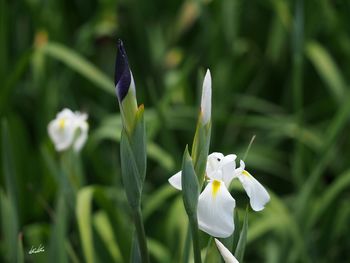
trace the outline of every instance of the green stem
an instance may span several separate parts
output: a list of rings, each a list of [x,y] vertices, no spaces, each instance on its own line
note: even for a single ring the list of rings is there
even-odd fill
[[[185,242],[185,244],[183,256],[183,261],[181,262],[188,263],[189,261],[190,248],[191,238],[191,229],[190,225],[188,225],[187,230]]]
[[[303,63],[304,23],[304,5],[303,0],[296,0],[295,5],[294,26],[292,38],[293,38],[293,63],[292,80],[294,101],[294,105],[295,117],[297,125],[298,125],[300,129],[303,125]],[[296,140],[294,148],[294,158],[292,170],[293,171],[293,175],[298,186],[301,186],[303,183],[303,150],[303,146],[300,141]]]
[[[199,244],[198,227],[198,223],[197,218],[196,216],[192,216],[191,218],[190,216],[190,223],[192,238],[193,246],[194,258],[194,262],[197,263],[201,263],[201,253]]]
[[[142,209],[138,208],[133,211],[134,220],[134,224],[135,224],[138,241],[142,260],[143,263],[150,263],[149,258],[147,246],[146,237],[143,223],[141,210]]]
[[[210,236],[208,242],[206,250],[206,254],[205,256],[204,263],[207,263],[208,261],[208,256],[210,248],[213,238],[214,237]]]

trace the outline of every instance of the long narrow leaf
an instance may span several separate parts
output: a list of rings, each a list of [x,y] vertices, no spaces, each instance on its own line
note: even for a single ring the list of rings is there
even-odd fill
[[[64,63],[72,69],[80,74],[87,79],[94,83],[98,87],[107,92],[114,95],[115,93],[113,81],[102,72],[94,65],[79,54],[73,50],[59,43],[49,42],[42,47],[44,53],[51,57]]]

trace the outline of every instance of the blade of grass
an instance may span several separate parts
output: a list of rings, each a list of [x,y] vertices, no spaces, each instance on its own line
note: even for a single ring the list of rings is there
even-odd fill
[[[107,92],[115,96],[115,90],[114,86],[113,81],[102,72],[94,65],[79,54],[73,50],[61,44],[53,42],[49,42],[42,47],[44,53],[49,56],[65,64],[72,69],[93,83],[98,87]]]
[[[5,194],[0,187],[0,195],[1,215],[2,231],[5,242],[3,243],[4,247],[4,253],[5,251],[4,258],[9,262],[16,262],[18,253],[17,251],[18,237],[18,219],[12,199]]]
[[[321,156],[318,158],[317,163],[313,169],[311,173],[300,192],[297,199],[296,206],[296,217],[303,221],[303,216],[309,204],[309,200],[312,195],[312,193],[324,171],[329,163],[336,157],[336,148],[335,141],[347,123],[350,112],[350,103],[348,103],[350,97],[350,93],[349,93],[343,103],[330,123],[327,132],[325,140],[325,145],[321,152]]]
[[[309,41],[306,45],[306,55],[318,72],[320,76],[326,84],[334,98],[335,98],[337,102],[341,102],[344,98],[346,85],[338,67],[333,59],[329,53],[322,45],[318,43],[313,41]]]
[[[144,220],[146,221],[149,216],[155,211],[156,211],[161,208],[164,203],[168,201],[168,199],[177,193],[179,192],[169,185],[164,185],[145,200],[144,204],[143,213]]]
[[[304,35],[303,37],[304,25],[304,5],[303,0],[298,0],[295,4],[295,13],[293,33],[293,64],[292,75],[293,95],[294,109],[296,122],[299,127],[303,127],[303,53]],[[303,144],[299,141],[295,141],[294,148],[292,173],[296,184],[301,185],[303,181]],[[300,132],[301,128],[296,131]]]
[[[113,234],[113,230],[111,224],[111,223],[107,215],[104,211],[99,211],[99,212],[95,214],[93,219],[94,225],[103,242],[104,242],[104,246],[108,251],[115,262],[122,262],[122,257],[120,251]]]
[[[67,256],[65,242],[66,238],[67,226],[67,213],[66,208],[65,199],[62,192],[58,194],[58,199],[56,207],[56,211],[53,226],[52,224],[51,237],[49,250],[50,258],[55,258],[55,262],[62,263],[68,262],[68,258]]]
[[[247,206],[243,223],[242,230],[241,229],[239,240],[234,255],[239,262],[243,262],[243,259],[246,245],[247,241],[248,222],[248,208]]]
[[[15,169],[13,157],[13,151],[11,143],[12,143],[10,136],[10,132],[9,130],[7,121],[4,119],[2,121],[2,166],[5,182],[6,187],[6,191],[11,201],[15,211],[18,211],[18,198],[17,188],[18,190],[17,183]]]
[[[344,190],[349,189],[350,185],[350,171],[346,171],[345,173],[340,174],[336,181],[331,184],[323,194],[314,209],[311,210],[311,214],[310,219],[307,223],[308,227],[312,227],[323,215],[326,211],[328,209],[329,209],[336,199]]]
[[[23,242],[23,234],[21,233],[19,233],[17,241],[17,263],[24,263],[24,259]]]
[[[95,263],[95,257],[93,241],[93,236],[91,226],[91,218],[92,200],[95,189],[91,186],[80,189],[77,195],[76,215],[78,223],[80,238],[82,245],[84,257],[87,263]]]

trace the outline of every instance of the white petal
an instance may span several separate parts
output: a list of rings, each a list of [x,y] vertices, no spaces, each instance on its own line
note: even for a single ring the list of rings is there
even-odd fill
[[[75,130],[74,121],[72,118],[66,118],[61,116],[61,118],[57,118],[49,123],[48,128],[48,132],[50,137],[54,144],[57,151],[62,151],[70,147],[73,142],[74,138],[74,134]],[[67,115],[62,115],[65,116]]]
[[[225,156],[221,153],[217,152],[214,152],[209,155],[208,154],[206,169],[207,176],[210,177],[211,173],[215,172],[218,170],[220,162],[224,157]]]
[[[244,170],[241,174],[237,175],[242,184],[246,192],[250,199],[250,204],[253,210],[255,211],[259,211],[263,210],[267,202],[269,202],[270,198],[270,197],[266,189],[248,172]]]
[[[67,108],[65,108],[57,114],[56,119],[66,118],[67,119],[73,119],[75,116],[73,112],[69,109]]]
[[[130,83],[130,89],[129,90],[133,92],[134,96],[136,96],[136,91],[135,84],[132,72],[131,71],[130,69],[131,82]]]
[[[205,188],[203,192],[199,196],[197,212],[199,229],[215,237],[225,238],[230,236],[234,230],[233,212],[235,205],[235,201],[230,194],[225,186],[224,182],[216,180],[212,180]]]
[[[77,151],[81,149],[87,138],[88,125],[86,121],[87,119],[87,114],[78,112],[73,113],[70,109],[65,108],[55,116],[57,118],[50,122],[48,126],[48,132],[50,137],[54,144],[57,151],[62,151],[67,149],[73,145],[73,148]]]
[[[204,125],[208,123],[210,121],[211,115],[211,106],[212,88],[212,84],[210,71],[208,68],[203,82],[202,92],[201,105],[201,110],[203,119],[203,123]]]
[[[232,154],[225,156],[221,153],[215,152],[208,156],[207,166],[206,171],[207,175],[210,179],[214,179],[224,181],[227,188],[228,188],[231,182],[235,175],[235,169],[236,167],[235,160],[237,156],[233,154]]]
[[[73,148],[76,152],[80,151],[83,146],[85,143],[87,139],[88,131],[88,123],[85,121],[83,121],[79,123],[78,122],[77,127],[78,131],[76,132],[80,132],[80,133],[76,139],[74,143]]]
[[[74,118],[76,119],[78,126],[81,123],[85,122],[88,118],[88,115],[86,113],[82,113],[78,111],[76,111],[75,114]]]
[[[229,186],[232,180],[235,176],[235,172],[236,166],[235,159],[236,161],[237,156],[233,154],[231,154],[226,156],[225,156],[221,162],[222,178],[222,179],[225,183],[226,187],[229,188]]]
[[[216,239],[214,239],[218,249],[223,258],[225,262],[226,263],[239,263],[238,261],[233,255],[219,240],[215,238]]]
[[[175,188],[179,190],[182,190],[182,182],[181,177],[182,179],[182,174],[180,170],[179,172],[174,175],[168,179],[168,182]]]

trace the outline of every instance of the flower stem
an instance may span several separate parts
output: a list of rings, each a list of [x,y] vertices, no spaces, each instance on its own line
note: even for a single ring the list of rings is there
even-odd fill
[[[184,251],[183,256],[183,261],[181,262],[186,263],[190,262],[189,261],[190,247],[192,237],[191,236],[191,228],[189,224],[187,227],[187,231],[186,235]]]
[[[137,236],[142,260],[143,263],[150,263],[149,258],[147,246],[146,237],[143,224],[142,215],[140,207],[139,207],[133,211],[134,222],[136,229]]]
[[[193,244],[194,260],[195,263],[201,263],[201,253],[199,243],[198,228],[198,224],[197,217],[195,216],[191,216],[190,218],[189,216],[191,231]]]

